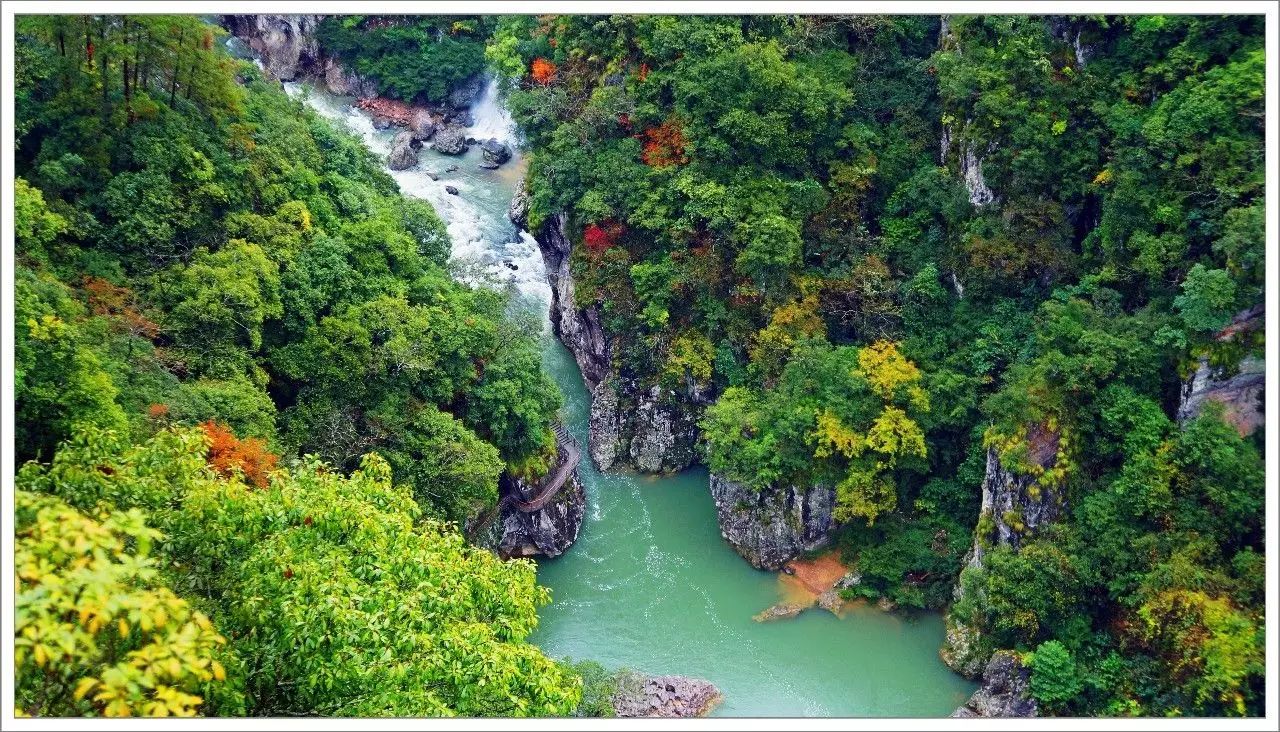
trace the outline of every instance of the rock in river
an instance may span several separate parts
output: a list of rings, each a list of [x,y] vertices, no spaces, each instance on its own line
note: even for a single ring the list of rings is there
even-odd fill
[[[740,555],[757,568],[777,570],[794,557],[827,544],[836,526],[832,513],[835,497],[834,490],[820,486],[805,490],[794,487],[770,487],[757,490],[713,474],[710,479],[710,489],[715,502],[722,535]]]
[[[501,165],[509,160],[511,156],[511,150],[507,144],[494,138],[490,138],[481,144],[481,149],[483,157],[486,161],[497,165]]]
[[[460,155],[466,151],[465,133],[461,127],[449,126],[436,131],[431,147],[442,154],[451,155]]]
[[[398,133],[393,141],[392,148],[388,161],[388,166],[393,170],[405,170],[418,164],[418,156],[415,148],[418,144],[410,131],[406,130]]]
[[[459,189],[454,186],[450,185],[446,185],[445,189],[448,194],[455,195],[459,195]]]
[[[675,718],[704,716],[723,699],[717,687],[707,681],[681,676],[661,676],[647,677],[632,675],[623,679],[613,698],[614,711],[618,717],[650,717]]]

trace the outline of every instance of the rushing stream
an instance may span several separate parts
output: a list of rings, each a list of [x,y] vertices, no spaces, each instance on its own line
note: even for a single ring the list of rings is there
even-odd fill
[[[668,478],[599,473],[585,456],[579,471],[590,505],[577,544],[559,559],[539,562],[539,581],[552,590],[553,602],[540,613],[540,626],[530,639],[551,656],[598,660],[605,665],[661,674],[680,674],[711,680],[725,694],[716,716],[935,716],[948,714],[968,697],[974,685],[947,670],[936,655],[945,631],[937,614],[899,615],[855,605],[842,619],[816,607],[793,619],[757,624],[751,617],[780,599],[777,575],[752,569],[720,537],[706,471],[698,468]],[[545,313],[550,295],[535,240],[516,233],[505,214],[524,164],[519,155],[496,171],[481,170],[478,146],[459,158],[443,156],[424,146],[415,169],[390,172],[405,194],[429,200],[448,225],[457,261],[470,264],[466,279],[495,278],[518,291],[521,300]],[[565,395],[564,422],[582,444],[586,444],[590,399],[570,353],[544,328],[546,367]],[[290,94],[303,96],[315,110],[358,134],[375,153],[386,158],[394,131],[377,131],[368,115],[350,106],[351,99],[332,97],[304,84],[287,84]],[[473,137],[514,138],[511,121],[490,90],[474,107]],[[445,193],[445,184],[459,188],[458,196]],[[434,182],[427,170],[440,174]]]

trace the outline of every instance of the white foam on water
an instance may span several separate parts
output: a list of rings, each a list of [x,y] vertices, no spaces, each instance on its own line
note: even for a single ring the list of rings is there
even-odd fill
[[[473,285],[497,284],[513,286],[521,298],[545,310],[551,296],[540,251],[534,238],[526,232],[518,232],[505,219],[505,205],[498,211],[486,210],[472,203],[468,194],[489,193],[476,188],[491,182],[497,188],[499,179],[463,174],[446,180],[434,180],[427,174],[428,164],[424,161],[413,168],[399,171],[387,170],[403,194],[429,202],[444,221],[451,243],[451,266],[461,280]],[[289,95],[303,100],[320,115],[339,124],[359,137],[371,152],[385,159],[390,153],[395,130],[377,130],[369,113],[303,83],[289,82],[283,85]],[[469,135],[481,139],[493,137],[510,142],[515,140],[515,124],[496,96],[496,83],[491,81],[473,109],[474,122]],[[448,193],[446,185],[455,187],[459,194]],[[543,328],[549,328],[549,320],[543,318]],[[454,165],[467,164],[460,159]]]

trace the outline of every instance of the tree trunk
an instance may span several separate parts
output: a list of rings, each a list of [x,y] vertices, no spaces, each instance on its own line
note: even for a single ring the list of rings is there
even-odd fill
[[[174,106],[176,98],[176,91],[180,66],[180,54],[185,33],[185,29],[181,29],[178,42],[175,51],[175,55],[170,87],[169,102],[170,107]]]

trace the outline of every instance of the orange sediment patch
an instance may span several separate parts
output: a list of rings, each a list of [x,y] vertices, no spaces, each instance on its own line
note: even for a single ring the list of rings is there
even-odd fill
[[[784,565],[790,570],[789,576],[814,595],[819,595],[833,588],[839,579],[851,570],[842,564],[836,552],[829,552],[810,560],[796,559]]]

